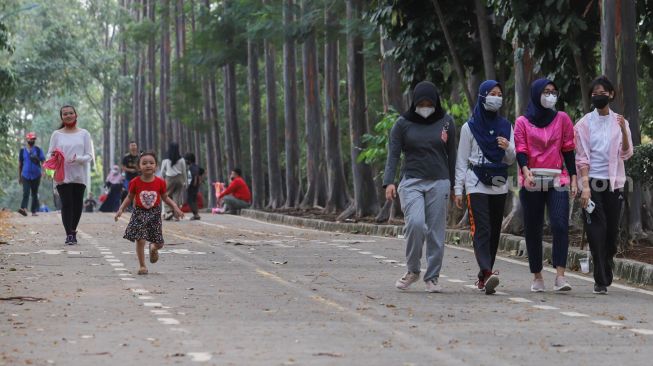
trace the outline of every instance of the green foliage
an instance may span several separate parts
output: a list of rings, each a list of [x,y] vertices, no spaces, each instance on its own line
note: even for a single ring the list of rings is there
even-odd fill
[[[645,186],[653,189],[653,181],[650,176],[653,175],[653,143],[648,143],[633,147],[634,149],[633,155],[626,163],[627,175],[634,180],[639,182]]]
[[[395,123],[399,117],[399,113],[391,109],[388,113],[384,114],[379,122],[374,127],[374,133],[370,134],[365,134],[362,139],[365,147],[359,155],[357,160],[359,163],[363,162],[370,165],[384,161],[387,156],[387,146],[389,137],[389,133]]]

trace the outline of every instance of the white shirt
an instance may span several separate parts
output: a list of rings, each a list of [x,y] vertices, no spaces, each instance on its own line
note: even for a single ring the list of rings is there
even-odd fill
[[[590,166],[589,175],[591,178],[602,179],[609,179],[609,156],[611,129],[613,126],[612,120],[609,115],[604,116],[598,115],[594,115],[589,117],[590,143],[589,159],[591,163]]]
[[[456,164],[455,183],[454,187],[455,195],[462,195],[464,190],[466,194],[478,193],[495,195],[508,193],[509,187],[509,179],[503,186],[488,186],[480,182],[478,178],[469,165],[479,165],[483,160],[483,154],[467,123],[462,126],[460,133],[460,140],[458,148]],[[508,165],[512,165],[516,158],[513,129],[511,129],[509,145],[506,151],[502,162]]]
[[[173,177],[182,174],[185,183],[187,180],[187,169],[185,161],[182,157],[173,165],[169,159],[165,159],[162,161],[161,174],[163,178],[169,177]]]
[[[85,185],[89,184],[89,163],[94,161],[94,149],[92,140],[89,132],[84,129],[80,129],[76,132],[72,133],[65,133],[58,130],[54,131],[51,136],[46,160],[50,158],[53,151],[57,148],[62,151],[65,160],[64,165],[65,177],[63,182],[59,182],[56,184],[76,183]],[[71,162],[74,156],[76,161]]]

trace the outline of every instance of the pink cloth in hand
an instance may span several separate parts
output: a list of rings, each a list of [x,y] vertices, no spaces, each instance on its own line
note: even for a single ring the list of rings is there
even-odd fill
[[[58,183],[63,182],[65,178],[64,163],[64,156],[62,152],[58,147],[52,152],[52,156],[44,162],[43,167],[49,170],[54,170],[54,181]]]

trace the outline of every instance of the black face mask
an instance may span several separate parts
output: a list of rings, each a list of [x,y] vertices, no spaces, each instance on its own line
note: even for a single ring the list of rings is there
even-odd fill
[[[35,141],[29,141],[27,142],[29,146],[34,146],[35,145]]]
[[[593,106],[598,109],[602,109],[609,103],[610,97],[607,95],[596,95],[591,98]]]

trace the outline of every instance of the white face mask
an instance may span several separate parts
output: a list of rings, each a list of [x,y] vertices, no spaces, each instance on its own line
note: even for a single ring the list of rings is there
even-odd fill
[[[433,107],[416,107],[416,113],[426,119],[427,118],[435,112],[435,108]]]
[[[557,96],[553,95],[546,96],[543,94],[541,95],[541,99],[540,101],[543,107],[549,109],[554,109],[555,105],[557,101]]]
[[[483,103],[484,108],[488,111],[492,112],[496,112],[497,111],[501,108],[502,104],[502,97],[498,96],[493,96],[489,95],[485,97],[485,103]]]

